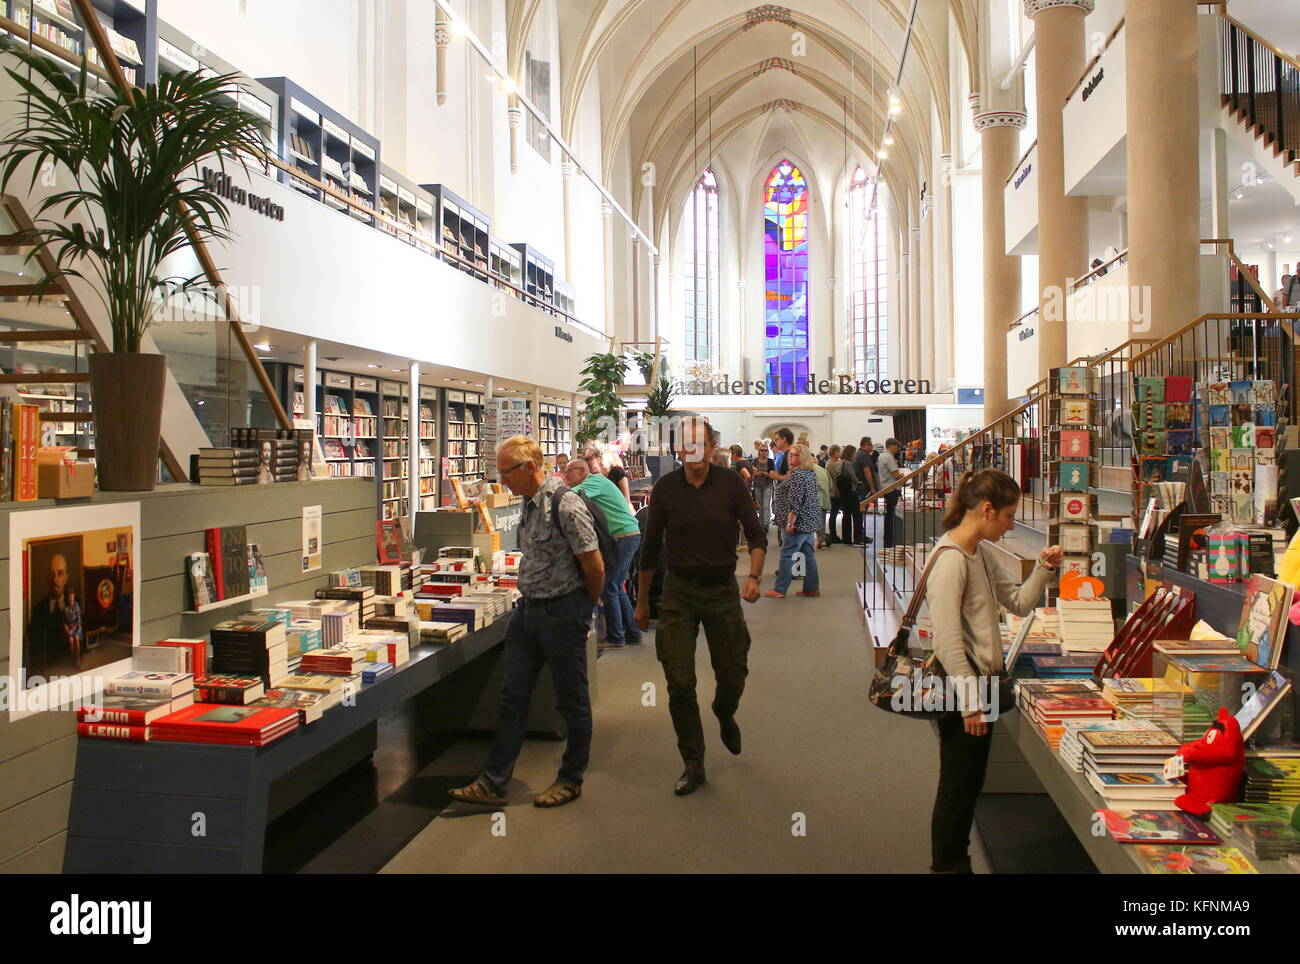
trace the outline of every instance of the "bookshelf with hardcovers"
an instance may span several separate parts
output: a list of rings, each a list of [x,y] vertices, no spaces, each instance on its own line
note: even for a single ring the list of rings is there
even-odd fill
[[[526,243],[518,242],[511,245],[523,259],[523,281],[521,286],[524,290],[528,301],[538,307],[548,308],[554,305],[555,277],[554,262]]]
[[[282,160],[363,206],[375,209],[378,203],[380,145],[377,139],[286,77],[261,78],[261,82],[279,98],[279,123],[276,133],[276,152]],[[368,224],[373,222],[369,215],[331,195],[324,195],[313,186],[287,172],[279,171],[280,179],[294,188]]]
[[[484,410],[483,395],[476,393],[447,389],[444,396],[444,429],[440,476],[448,481],[457,480],[464,483],[482,480],[483,474],[480,447]],[[441,505],[450,504],[452,499],[451,485],[442,486]]]
[[[376,379],[317,369],[316,403],[316,426],[329,477],[375,477],[377,455],[381,452],[379,387]],[[304,368],[267,362],[268,373],[281,388],[281,401],[291,418],[300,419],[307,417],[303,382]]]
[[[247,111],[264,120],[270,129],[267,146],[277,153],[274,143],[279,119],[279,97],[275,92],[216,55],[164,21],[155,19],[157,32],[149,37],[145,46],[147,65],[146,71],[150,81],[156,80],[162,73],[181,71],[200,71],[215,74],[237,74],[237,86],[227,95]]]
[[[8,0],[2,7],[4,15],[19,28],[10,32],[20,39],[26,39],[28,35],[39,36],[75,55],[86,53],[90,64],[103,69],[102,60],[78,17],[70,0]],[[142,86],[147,78],[144,66],[147,43],[152,36],[145,11],[124,0],[92,0],[92,5],[107,34],[109,41],[129,83]]]
[[[438,468],[439,446],[438,429],[439,415],[438,390],[432,386],[420,386],[417,412],[419,456],[419,509],[435,509],[438,504]]]
[[[571,424],[571,409],[567,406],[561,406],[543,402],[535,421],[536,437],[542,448],[543,454],[549,462],[554,462],[555,457],[561,453],[571,454],[572,447]]]
[[[484,281],[489,280],[491,220],[487,215],[441,184],[427,184],[423,187],[434,199],[440,242],[444,250],[467,263],[456,263],[457,267]]]
[[[382,518],[392,519],[408,514],[410,421],[409,387],[403,383],[385,380],[380,383],[382,414],[380,421],[383,471]]]
[[[379,207],[382,213],[403,225],[419,237],[414,238],[400,234],[383,221],[376,221],[377,227],[431,254],[435,245],[440,243],[435,198],[426,191],[388,166],[381,163],[379,173]]]

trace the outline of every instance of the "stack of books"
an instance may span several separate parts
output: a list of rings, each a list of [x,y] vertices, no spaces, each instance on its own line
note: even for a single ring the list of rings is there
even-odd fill
[[[1060,633],[1064,649],[1071,654],[1101,653],[1110,645],[1114,636],[1114,623],[1110,600],[1102,598],[1097,599],[1059,600],[1057,605],[1060,615]]]
[[[264,694],[265,688],[264,680],[260,677],[224,676],[206,676],[197,680],[195,684],[199,702],[210,704],[235,705],[246,705],[254,702]]]
[[[373,628],[361,630],[351,635],[346,643],[350,646],[358,646],[366,649],[368,662],[385,662],[394,667],[402,665],[409,661],[410,633],[409,627],[404,627],[401,632]]]
[[[256,448],[228,447],[224,448],[199,448],[192,467],[192,477],[201,485],[226,486],[256,484],[259,478],[260,456]]]
[[[230,445],[254,450],[258,457],[259,481],[268,483],[302,481],[312,478],[311,465],[312,461],[314,432],[310,429],[281,429],[242,427],[230,428]]]
[[[1113,710],[1102,697],[1094,695],[1050,696],[1033,700],[1032,717],[1034,723],[1043,733],[1049,745],[1056,749],[1064,733],[1065,721],[1093,722],[1113,719]]]
[[[341,645],[357,629],[357,620],[354,612],[349,608],[335,610],[323,613],[320,618],[323,645],[327,647]]]
[[[420,644],[429,644],[442,645],[452,643],[466,635],[467,629],[465,623],[440,621],[419,621]]]
[[[316,675],[323,674],[347,677],[357,675],[362,664],[367,662],[367,650],[359,646],[342,645],[344,646],[331,646],[304,654],[300,667],[301,674]]]
[[[1106,810],[1100,811],[1113,838],[1120,843],[1148,843],[1217,845],[1224,842],[1220,835],[1195,816],[1176,810]]]
[[[280,622],[262,619],[251,615],[218,623],[210,632],[213,656],[211,666],[214,674],[261,678],[268,686],[272,680],[287,675],[287,643],[284,626]]]
[[[290,733],[299,726],[299,712],[291,708],[256,706],[226,706],[207,704],[197,704],[162,718],[152,725],[152,735],[155,740],[253,746],[264,746]]]
[[[303,689],[294,689],[281,687],[268,690],[264,695],[253,703],[254,706],[294,709],[298,712],[300,724],[306,725],[316,722],[326,710],[341,703],[342,697],[342,686],[330,692],[316,692]]]
[[[1282,860],[1293,854],[1300,854],[1300,833],[1295,825],[1298,811],[1294,807],[1283,804],[1214,804],[1209,825],[1224,838],[1258,859]]]
[[[1033,668],[1037,676],[1042,679],[1082,679],[1091,677],[1098,660],[1098,656],[1044,656],[1042,657],[1032,657]]]
[[[358,567],[340,570],[331,571],[328,576],[327,586],[334,588],[354,588],[363,586],[361,571]]]
[[[1142,720],[1114,719],[1112,720],[1068,720],[1063,723],[1063,732],[1057,749],[1064,765],[1075,772],[1082,773],[1084,769],[1084,754],[1080,735],[1080,731],[1109,731],[1114,732],[1158,729],[1153,724]],[[1162,765],[1156,764],[1150,768],[1153,773],[1162,772]]]
[[[1293,806],[1300,805],[1300,759],[1270,756],[1247,758],[1245,767],[1242,798],[1246,803],[1262,803],[1285,804]]]
[[[1017,680],[1016,685],[1017,706],[1025,713],[1032,715],[1035,702],[1040,699],[1049,698],[1059,698],[1073,696],[1095,696],[1099,694],[1099,689],[1094,681],[1090,679],[1080,680]]]
[[[1221,875],[1256,874],[1257,872],[1247,856],[1239,848],[1207,845],[1195,845],[1185,846],[1158,844],[1140,844],[1135,848],[1146,872],[1154,874],[1208,874]]]
[[[364,585],[359,587],[330,587],[316,590],[315,594],[318,599],[322,599],[351,602],[356,604],[356,624],[361,625],[368,619],[375,615],[373,598],[376,594],[374,588]]]
[[[363,685],[371,685],[394,672],[393,664],[386,662],[367,662],[360,665]]]
[[[85,737],[101,739],[112,739],[139,742],[149,741],[151,737],[151,725],[157,720],[192,705],[194,701],[194,689],[189,689],[171,697],[157,697],[122,695],[105,695],[78,708],[78,734]]]
[[[1078,734],[1083,750],[1083,773],[1090,783],[1102,796],[1109,806],[1132,809],[1175,810],[1173,800],[1186,790],[1182,784],[1167,780],[1156,769],[1178,750],[1181,742],[1162,730],[1095,731],[1083,730]]]
[[[402,591],[402,567],[398,565],[376,565],[363,567],[359,573],[363,585],[371,587],[375,595],[390,597],[395,596]]]

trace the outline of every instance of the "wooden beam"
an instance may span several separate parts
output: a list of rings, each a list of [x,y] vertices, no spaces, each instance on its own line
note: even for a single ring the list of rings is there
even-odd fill
[[[10,373],[0,374],[0,384],[12,384],[16,385],[33,384],[76,384],[89,382],[89,372],[51,372],[49,373]]]
[[[12,342],[77,341],[93,340],[93,336],[88,332],[81,330],[42,329],[33,330],[0,331],[0,343]]]

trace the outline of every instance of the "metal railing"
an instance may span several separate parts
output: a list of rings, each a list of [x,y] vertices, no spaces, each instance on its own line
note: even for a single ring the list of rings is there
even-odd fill
[[[1290,164],[1295,163],[1300,155],[1300,62],[1253,32],[1241,23],[1224,14],[1220,22],[1220,37],[1222,57],[1221,101],[1262,133],[1267,143]]]

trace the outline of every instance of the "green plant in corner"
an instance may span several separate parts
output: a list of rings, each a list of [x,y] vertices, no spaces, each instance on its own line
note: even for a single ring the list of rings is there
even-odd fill
[[[0,49],[19,60],[23,69],[4,68],[21,90],[15,125],[5,132],[0,191],[6,191],[25,169],[30,173],[29,191],[46,178],[70,185],[41,199],[32,213],[35,226],[30,241],[51,258],[52,266],[36,283],[42,292],[66,276],[90,281],[110,317],[114,352],[139,352],[142,337],[172,295],[199,286],[204,278],[164,276],[166,259],[194,245],[185,221],[202,240],[229,240],[227,202],[213,184],[198,174],[200,162],[224,172],[228,161],[246,166],[246,155],[261,151],[268,125],[227,97],[238,75],[201,76],[198,72],[166,73],[143,89],[120,90],[111,84],[95,89],[89,86],[85,66],[74,76],[46,55],[0,37]]]
[[[623,385],[628,369],[628,362],[624,357],[611,353],[597,353],[587,357],[578,389],[588,395],[581,417],[581,423],[575,435],[576,443],[583,445],[598,438],[605,427],[617,421],[624,405],[616,390]]]

